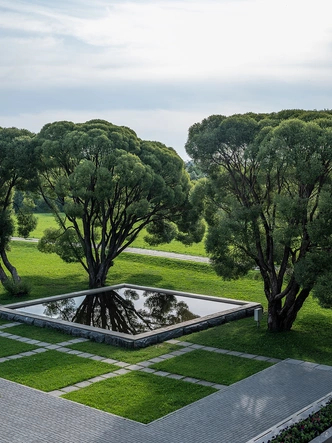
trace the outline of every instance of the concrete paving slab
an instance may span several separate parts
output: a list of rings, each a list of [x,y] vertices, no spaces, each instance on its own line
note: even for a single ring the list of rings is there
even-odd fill
[[[54,392],[50,395],[0,378],[1,443],[135,443],[209,443],[214,442],[231,443],[244,443],[258,435],[274,424],[278,423],[332,391],[332,372],[297,364],[281,362],[246,379],[202,399],[148,425],[144,425],[56,397]]]

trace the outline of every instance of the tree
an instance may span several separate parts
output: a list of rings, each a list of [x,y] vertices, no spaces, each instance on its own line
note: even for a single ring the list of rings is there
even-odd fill
[[[204,174],[196,164],[191,160],[190,160],[185,163],[186,171],[187,171],[189,175],[191,180],[194,181],[204,177]]]
[[[263,280],[264,290],[268,303],[268,329],[272,331],[290,330],[301,307],[313,290],[318,297],[322,290],[331,292],[326,283],[327,275],[332,275],[332,266],[330,256],[332,245],[332,191],[331,178],[332,156],[332,112],[291,111],[269,114],[250,114],[229,116],[212,116],[190,127],[186,149],[188,153],[208,176],[195,189],[195,201],[204,207],[206,220],[209,226],[206,247],[217,273],[225,278],[237,278],[246,274],[254,267],[258,268]]]
[[[99,120],[93,120],[82,124],[75,124],[71,122],[58,122],[46,125],[37,136],[37,141],[40,151],[40,191],[55,215],[59,226],[58,230],[49,230],[39,243],[39,249],[45,252],[56,252],[63,260],[79,262],[89,275],[89,286],[92,288],[104,286],[108,272],[115,258],[134,241],[143,228],[147,228],[149,233],[148,240],[152,243],[168,242],[175,238],[187,243],[200,240],[204,231],[204,227],[188,198],[191,186],[188,175],[184,169],[184,163],[174,150],[160,143],[140,140],[132,129],[121,127]]]
[[[20,130],[16,128],[0,128],[0,255],[1,259],[0,264],[0,280],[3,284],[8,278],[6,270],[10,273],[14,283],[18,283],[20,279],[16,269],[9,260],[7,253],[10,239],[14,231],[14,222],[12,209],[13,203],[13,196],[15,189],[23,191],[33,188],[35,181],[36,173],[34,151],[32,142],[33,134],[26,130]],[[34,228],[36,223],[26,204],[22,206],[18,220],[18,226],[19,232],[24,233],[24,236],[28,236],[30,231]]]

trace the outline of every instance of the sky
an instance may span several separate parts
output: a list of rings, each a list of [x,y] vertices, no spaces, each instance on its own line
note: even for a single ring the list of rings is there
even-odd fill
[[[0,126],[24,128],[37,133],[46,123],[63,120],[82,122],[98,118],[133,129],[141,139],[159,141],[174,148],[184,160],[189,160],[184,148],[190,126],[213,114],[229,115],[248,112],[273,112],[285,109],[332,109],[332,24],[330,12],[330,0],[181,0],[55,0],[0,0]]]

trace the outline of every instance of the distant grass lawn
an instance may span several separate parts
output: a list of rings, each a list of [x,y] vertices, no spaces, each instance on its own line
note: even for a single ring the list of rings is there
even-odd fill
[[[271,363],[244,358],[223,354],[201,350],[194,350],[183,355],[154,364],[150,367],[159,370],[204,380],[228,386],[232,384],[271,366]]]
[[[132,247],[147,249],[153,249],[170,252],[192,255],[206,256],[204,245],[204,240],[197,244],[192,244],[191,246],[187,246],[178,241],[173,241],[169,244],[165,244],[157,246],[151,247],[143,238],[148,234],[144,228],[138,237],[131,246]],[[56,228],[57,225],[52,214],[45,213],[41,214],[35,214],[38,220],[37,226],[35,230],[30,233],[30,238],[41,238],[43,234],[46,229],[52,227]]]
[[[133,420],[146,424],[217,391],[213,388],[189,383],[145,373],[137,372],[132,372],[120,377],[113,378],[93,384],[80,390],[63,395],[64,398],[80,403]]]
[[[181,347],[173,344],[166,343],[162,343],[139,349],[132,349],[122,348],[105,344],[88,341],[66,346],[69,348],[90,353],[107,358],[113,359],[133,364],[156,357],[182,348]]]
[[[47,392],[58,389],[110,372],[119,368],[116,366],[105,363],[84,358],[74,355],[62,353],[55,351],[47,351],[30,357],[25,357],[0,363],[0,377],[37,389]]]
[[[6,338],[7,337],[0,337],[0,358],[25,352],[31,351],[37,349],[37,347],[33,345],[21,342]]]

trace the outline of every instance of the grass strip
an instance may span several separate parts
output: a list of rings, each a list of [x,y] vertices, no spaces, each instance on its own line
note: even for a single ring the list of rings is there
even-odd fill
[[[271,366],[271,364],[264,361],[260,361],[207,351],[201,350],[195,350],[174,358],[166,360],[162,362],[154,364],[150,367],[159,370],[200,379],[228,386],[232,384]]]
[[[37,347],[33,345],[21,342],[6,338],[7,337],[0,337],[0,357],[6,357],[12,355],[19,354],[23,352],[26,352],[31,351],[37,349]]]
[[[46,351],[46,352],[27,357],[19,358],[21,359],[7,361],[0,364],[0,377],[37,389],[47,392],[69,386],[96,376],[110,372],[119,368],[115,366],[105,363],[88,359],[74,355],[62,353],[55,351]]]
[[[162,343],[139,349],[132,349],[122,348],[106,344],[89,341],[66,346],[69,348],[90,353],[107,358],[113,359],[133,364],[159,356],[179,349],[182,347],[172,344],[166,343]]]
[[[161,417],[202,398],[216,391],[216,390],[210,387],[202,386],[140,372],[132,372],[122,376],[95,383],[85,388],[64,395],[63,397],[85,405],[111,413],[146,424]]]
[[[41,341],[53,344],[74,339],[75,337],[65,333],[48,328],[43,328],[35,326],[23,324],[21,325],[14,326],[7,330],[9,333]]]
[[[320,326],[311,322],[298,321],[295,329],[290,331],[277,333],[272,333],[266,330],[265,327],[257,328],[253,319],[249,318],[243,319],[225,324],[220,326],[186,336],[185,340],[197,344],[246,353],[281,359],[290,358],[314,362],[328,365],[332,365],[332,361],[330,329],[322,320],[322,316],[317,316],[317,321],[321,321]],[[313,320],[313,316],[309,317]]]

